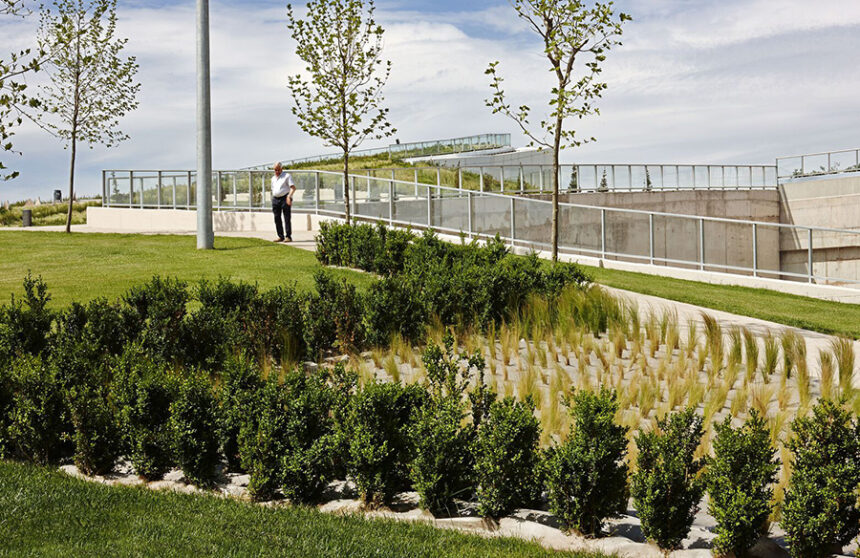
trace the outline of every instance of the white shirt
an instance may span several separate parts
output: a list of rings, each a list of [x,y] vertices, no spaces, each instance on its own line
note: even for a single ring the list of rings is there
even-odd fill
[[[273,197],[282,197],[288,194],[290,189],[295,187],[291,175],[288,173],[283,171],[278,175],[271,178],[271,188]]]

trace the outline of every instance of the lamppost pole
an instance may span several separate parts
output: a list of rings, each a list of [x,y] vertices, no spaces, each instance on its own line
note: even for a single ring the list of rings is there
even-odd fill
[[[210,87],[209,40],[209,15],[208,0],[197,0],[197,171],[196,175],[197,185],[196,199],[197,203],[197,249],[212,249],[214,245],[214,238],[212,218],[212,200],[211,196],[212,168]]]

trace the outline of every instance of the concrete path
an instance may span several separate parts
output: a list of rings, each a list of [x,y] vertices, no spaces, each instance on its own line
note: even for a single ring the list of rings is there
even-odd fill
[[[642,315],[652,310],[659,314],[666,310],[677,313],[682,335],[686,332],[688,320],[693,320],[698,324],[699,332],[703,331],[704,325],[702,314],[708,314],[717,319],[726,334],[732,326],[746,327],[760,338],[771,331],[775,336],[785,330],[793,330],[806,340],[808,368],[815,378],[819,376],[818,358],[820,349],[829,350],[833,336],[754,318],[702,307],[643,294],[604,286],[606,290],[637,305]],[[853,342],[856,362],[860,365],[860,340]],[[855,375],[855,386],[860,385],[860,370]]]

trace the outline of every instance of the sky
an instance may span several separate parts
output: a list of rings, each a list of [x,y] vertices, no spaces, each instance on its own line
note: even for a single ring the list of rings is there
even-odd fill
[[[860,0],[616,0],[615,8],[634,17],[625,27],[621,45],[609,53],[602,72],[608,87],[599,103],[600,115],[567,123],[579,136],[596,136],[597,142],[563,152],[563,163],[772,164],[776,156],[860,147],[860,74],[857,70],[857,54],[860,50]],[[515,147],[528,144],[514,123],[484,106],[491,89],[484,69],[495,60],[513,105],[530,104],[540,115],[547,105],[552,79],[537,36],[519,20],[507,0],[377,0],[377,19],[385,28],[385,54],[394,65],[383,95],[399,140],[407,142],[490,133],[512,133]],[[287,28],[285,3],[265,0],[223,2],[211,0],[213,167],[231,169],[333,151],[299,129],[292,114],[286,77],[303,71]],[[79,149],[76,179],[80,194],[99,193],[101,169],[191,169],[195,167],[195,6],[193,0],[119,0],[118,33],[130,39],[125,50],[139,62],[140,107],[121,121],[120,127],[131,138],[115,148]],[[2,155],[6,164],[22,173],[17,179],[0,183],[0,201],[50,196],[54,188],[67,189],[69,156],[61,141],[26,123],[13,138],[21,156]],[[39,14],[25,20],[0,20],[0,58],[33,42]],[[28,77],[32,93],[44,76]],[[388,141],[375,141],[361,147],[387,146]]]

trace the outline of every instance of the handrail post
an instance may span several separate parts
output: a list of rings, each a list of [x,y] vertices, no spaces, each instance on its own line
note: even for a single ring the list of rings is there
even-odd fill
[[[539,173],[540,175],[539,179],[539,183],[540,193],[543,193],[545,188],[544,187],[544,166],[540,164],[539,169]]]
[[[436,187],[441,186],[441,168],[437,167],[436,171],[437,179],[437,183],[435,184],[438,186]]]
[[[432,186],[428,184],[427,189],[427,227],[430,228],[432,227]]]
[[[177,183],[176,179],[177,179],[175,173],[172,177],[172,209],[176,210],[176,201]]]
[[[108,190],[107,183],[106,172],[104,169],[102,172],[102,203],[103,207],[110,207],[110,199],[108,195]]]
[[[606,210],[601,208],[601,258],[605,260],[606,254]]]
[[[632,171],[632,165],[628,165],[628,181],[629,191],[633,191]]]
[[[162,195],[161,191],[162,187],[162,171],[157,171],[157,189],[156,204],[158,209],[161,209],[162,201]]]
[[[808,281],[810,284],[813,283],[813,279],[814,275],[813,270],[813,230],[811,226],[808,230]]]
[[[655,235],[654,214],[649,212],[649,246],[650,264],[654,266],[655,252]]]
[[[704,222],[704,218],[699,218],[698,223],[699,227],[699,269],[704,271],[705,257],[705,241]]]
[[[393,227],[394,213],[394,182],[389,180],[389,204],[388,202],[389,210],[389,224]]]
[[[757,223],[753,223],[752,228],[752,246],[753,268],[753,276],[758,278],[758,264],[757,241]]]
[[[233,209],[238,209],[237,196],[237,173],[232,171],[231,175],[232,179],[231,181],[232,185]]]
[[[504,193],[505,191],[505,174],[504,169],[505,169],[504,165],[502,165],[498,168],[500,168],[500,182],[501,192]]]
[[[134,184],[133,179],[134,181],[134,171],[130,170],[129,173],[129,205],[128,203],[129,208],[133,208],[133,200]]]
[[[249,210],[253,208],[253,176],[252,171],[248,170],[248,189],[249,199],[248,206]]]
[[[524,191],[524,172],[522,164],[520,164],[519,167],[519,188],[521,195]]]
[[[352,215],[355,216],[357,211],[356,184],[356,178],[354,174],[350,178],[350,196],[352,208]]]
[[[216,175],[216,207],[219,211],[221,208],[222,186],[222,172],[217,170]],[[160,193],[160,186],[159,191]]]
[[[144,210],[144,202],[145,186],[144,177],[140,177],[140,208]]]
[[[510,222],[510,229],[511,247],[514,248],[516,239],[515,214],[515,200],[516,198],[512,196],[510,199],[510,209],[511,213]]]
[[[419,171],[417,167],[414,170],[414,197],[418,199],[419,193]]]
[[[473,237],[473,197],[471,191],[467,191],[467,207],[468,219],[467,219],[469,238],[472,239]]]
[[[479,169],[480,174],[479,183],[480,192],[484,192],[485,190],[484,177],[484,169],[482,165]]]
[[[320,205],[320,175],[319,171],[314,171],[315,195],[315,214],[319,215]]]

